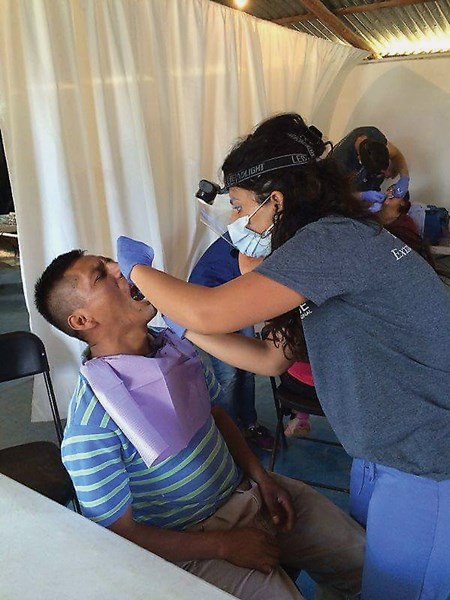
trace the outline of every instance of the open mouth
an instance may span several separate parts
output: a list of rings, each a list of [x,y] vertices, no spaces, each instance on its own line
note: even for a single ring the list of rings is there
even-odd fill
[[[142,301],[144,298],[144,296],[140,291],[134,284],[130,284],[130,295],[133,300],[138,301]]]

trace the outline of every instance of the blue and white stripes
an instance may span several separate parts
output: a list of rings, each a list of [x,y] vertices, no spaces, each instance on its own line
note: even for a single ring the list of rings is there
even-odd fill
[[[240,480],[240,474],[211,415],[184,450],[154,466],[147,468],[138,452],[104,410],[84,378],[80,376],[77,388],[72,399],[62,447],[63,461],[73,481],[84,515],[106,527],[119,518],[131,503],[134,520],[165,528],[184,529],[208,517],[227,500]],[[212,402],[220,395],[220,387],[212,372],[208,370],[206,378]]]

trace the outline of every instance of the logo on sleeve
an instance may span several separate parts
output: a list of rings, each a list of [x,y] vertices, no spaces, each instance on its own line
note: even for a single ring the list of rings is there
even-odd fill
[[[391,252],[395,257],[397,261],[399,260],[411,252],[411,248],[407,245],[406,244],[400,248],[395,248],[391,250]]]
[[[299,305],[300,316],[301,320],[312,314],[312,310],[308,303],[309,302],[306,302]]]
[[[399,248],[395,248],[391,249],[391,253],[393,254],[397,261],[407,255],[411,252],[411,248],[406,244]],[[393,234],[391,232],[387,231],[387,232],[396,242],[400,242],[399,238],[398,238]]]

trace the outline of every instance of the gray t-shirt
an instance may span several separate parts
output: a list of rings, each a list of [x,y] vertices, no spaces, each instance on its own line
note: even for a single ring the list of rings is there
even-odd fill
[[[363,458],[411,473],[437,479],[450,479],[450,292],[427,263],[415,252],[386,230],[347,218],[338,216],[324,218],[306,226],[263,262],[256,271],[297,291],[308,299],[300,308],[316,389],[325,413],[342,444],[351,456]]]

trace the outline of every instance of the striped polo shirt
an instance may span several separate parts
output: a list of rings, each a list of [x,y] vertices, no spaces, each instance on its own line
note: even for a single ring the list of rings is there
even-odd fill
[[[241,479],[241,474],[210,414],[207,419],[185,449],[154,466],[147,467],[136,449],[106,412],[94,394],[86,379],[80,374],[77,386],[71,401],[62,447],[63,461],[72,479],[84,516],[104,526],[108,526],[118,519],[131,504],[134,520],[158,527],[183,530],[208,517],[227,501]],[[205,374],[210,396],[213,403],[219,398],[220,387],[211,370],[206,367]]]

